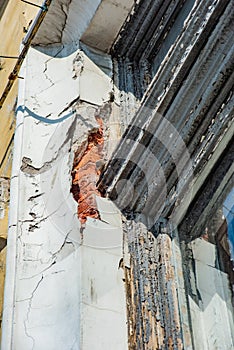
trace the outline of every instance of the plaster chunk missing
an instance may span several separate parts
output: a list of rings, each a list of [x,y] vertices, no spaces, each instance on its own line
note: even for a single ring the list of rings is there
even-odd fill
[[[73,79],[77,79],[80,75],[82,72],[84,68],[84,58],[81,51],[78,51],[77,55],[76,56],[73,61],[73,70],[74,76],[73,74]]]
[[[10,181],[8,178],[0,177],[0,220],[4,218],[6,208],[9,202],[10,188]]]
[[[103,121],[101,117],[95,116],[96,120],[99,126],[100,127],[94,130],[89,133],[87,143],[85,144],[86,148],[80,149],[77,151],[75,153],[73,168],[72,173],[72,184],[71,191],[73,194],[74,199],[78,202],[78,216],[82,225],[85,223],[88,216],[96,219],[100,219],[100,215],[98,209],[96,200],[96,196],[100,196],[100,192],[98,190],[96,186],[97,181],[100,174],[103,155],[104,140],[103,129]]]

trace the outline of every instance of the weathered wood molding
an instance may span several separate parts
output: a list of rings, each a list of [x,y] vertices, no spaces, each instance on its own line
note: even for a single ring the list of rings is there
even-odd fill
[[[234,58],[232,43],[232,36],[231,23],[233,23],[234,7],[232,1],[209,1],[195,3],[187,18],[181,31],[162,62],[147,90],[141,100],[140,107],[133,117],[104,173],[99,183],[99,187],[122,209],[133,210],[155,218],[160,216],[173,217],[173,210],[181,205],[185,197],[187,209],[191,200],[194,196],[192,184],[201,174],[206,164],[215,158],[215,152],[231,126],[233,109],[233,98],[232,94]],[[138,88],[134,85],[134,69],[135,61],[131,62],[127,53],[132,49],[124,46],[124,33],[114,47],[116,59],[119,64],[120,79],[120,88],[123,94],[130,91],[137,94]],[[156,37],[152,34],[148,45],[153,44]],[[133,82],[132,86],[128,86],[129,75]],[[131,19],[126,25],[131,29]],[[138,14],[138,20],[145,15]],[[169,26],[167,36],[171,35]],[[159,44],[164,45],[163,38]],[[127,69],[132,64],[132,70]],[[207,177],[202,178],[203,183]]]

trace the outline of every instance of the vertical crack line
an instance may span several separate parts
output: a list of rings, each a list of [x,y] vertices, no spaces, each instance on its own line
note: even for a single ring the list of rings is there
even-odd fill
[[[41,278],[38,282],[36,286],[33,291],[32,290],[31,297],[29,299],[28,307],[26,317],[24,321],[24,327],[26,336],[32,340],[32,350],[34,349],[35,345],[35,340],[29,333],[27,327],[27,323],[29,323],[29,315],[31,310],[32,302],[34,296],[37,290],[43,279],[43,274]]]
[[[67,4],[60,4],[60,6],[61,10],[64,15],[64,21],[61,32],[60,41],[62,44],[63,40],[63,39],[65,28],[67,24],[68,15],[69,11],[69,8],[71,4],[72,0],[68,0]]]

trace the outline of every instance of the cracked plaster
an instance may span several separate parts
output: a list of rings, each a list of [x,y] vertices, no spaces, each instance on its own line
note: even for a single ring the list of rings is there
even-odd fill
[[[124,288],[121,272],[118,268],[122,253],[122,237],[121,220],[119,212],[112,203],[105,199],[99,198],[97,204],[106,222],[88,219],[81,238],[80,231],[81,226],[77,217],[77,204],[70,193],[72,168],[74,153],[85,141],[90,131],[99,127],[94,117],[99,107],[109,101],[113,86],[110,76],[106,75],[92,60],[79,50],[68,56],[61,58],[48,56],[44,53],[34,49],[30,49],[25,67],[26,71],[24,82],[25,96],[20,101],[25,105],[17,112],[23,116],[23,122],[18,122],[17,133],[21,134],[22,147],[13,170],[12,185],[17,189],[18,203],[17,214],[13,215],[11,220],[9,234],[16,235],[16,247],[9,246],[9,250],[16,249],[16,259],[15,282],[14,309],[13,307],[14,324],[12,336],[13,348],[28,350],[79,349],[82,342],[82,348],[109,349],[111,344],[116,343],[116,349],[122,350],[127,348],[127,338]],[[42,116],[50,121],[67,114],[71,116],[56,124],[46,123],[33,117]],[[105,135],[106,140],[110,133],[114,139],[116,134],[114,130]],[[106,122],[110,123],[112,116],[105,115]],[[117,129],[117,109],[115,117],[114,129]],[[107,155],[112,146],[107,143],[106,150]],[[97,337],[104,339],[99,342],[92,343]],[[3,349],[11,349],[8,343]],[[106,341],[104,334],[108,334]]]

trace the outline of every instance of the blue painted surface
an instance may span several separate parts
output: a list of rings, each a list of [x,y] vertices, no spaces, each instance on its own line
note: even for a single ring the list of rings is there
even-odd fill
[[[50,119],[46,117],[41,116],[35,113],[25,106],[18,106],[17,110],[16,108],[16,113],[20,111],[22,112],[26,112],[29,114],[25,116],[28,116],[32,117],[35,119],[47,124],[56,124],[62,122],[68,118],[74,115],[74,111],[71,112],[67,114],[62,117],[55,119]]]
[[[230,192],[223,205],[223,212],[225,217],[227,221],[228,231],[228,235],[230,247],[231,259],[232,260],[234,261],[234,187],[231,192]]]

